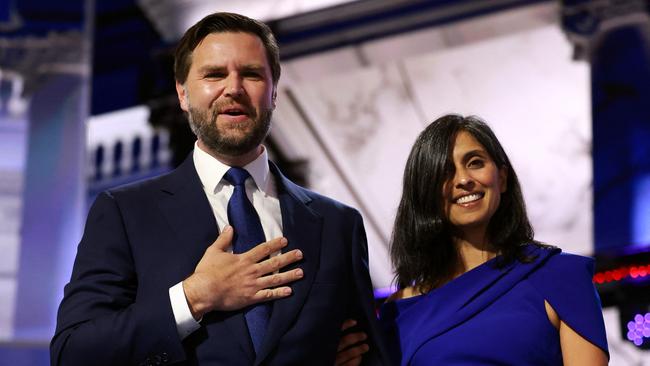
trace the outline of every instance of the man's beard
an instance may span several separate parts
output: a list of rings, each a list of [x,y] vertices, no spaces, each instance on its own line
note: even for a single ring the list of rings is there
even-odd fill
[[[220,109],[218,105],[208,110],[199,110],[189,105],[188,117],[191,129],[200,141],[211,151],[221,155],[232,156],[237,156],[242,155],[251,151],[261,144],[268,134],[272,115],[272,109],[268,109],[262,110],[259,116],[255,115],[254,109],[245,106],[249,120],[240,124],[236,124],[230,127],[231,130],[251,130],[241,136],[229,134],[225,131],[220,130],[216,120]]]

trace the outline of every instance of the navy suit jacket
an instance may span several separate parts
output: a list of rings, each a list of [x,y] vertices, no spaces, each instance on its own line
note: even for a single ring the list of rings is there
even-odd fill
[[[305,277],[291,284],[293,295],[275,302],[261,351],[255,356],[242,312],[212,312],[205,315],[199,329],[183,340],[178,336],[168,292],[169,288],[191,275],[201,257],[219,234],[216,222],[190,155],[178,169],[163,176],[100,194],[90,210],[82,239],[79,246],[70,283],[66,285],[58,314],[56,331],[50,346],[52,365],[138,365],[142,364],[227,365],[333,365],[342,322],[348,318],[356,318],[369,336],[370,351],[364,358],[365,364],[382,364],[386,357],[372,302],[372,291],[367,262],[367,246],[362,218],[356,210],[298,186],[285,178],[274,164],[270,163],[272,174],[276,180],[282,216],[283,233],[289,244],[283,251],[300,248],[304,255],[303,260],[284,269],[303,268]]]

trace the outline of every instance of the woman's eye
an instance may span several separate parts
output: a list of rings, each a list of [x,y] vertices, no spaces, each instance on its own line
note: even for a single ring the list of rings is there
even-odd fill
[[[480,159],[472,159],[468,164],[469,167],[479,168],[484,166],[484,161]]]

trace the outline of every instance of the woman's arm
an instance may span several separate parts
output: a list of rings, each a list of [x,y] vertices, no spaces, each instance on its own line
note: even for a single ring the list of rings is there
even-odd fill
[[[578,365],[593,366],[607,365],[608,361],[607,356],[603,350],[586,340],[559,318],[557,313],[549,303],[545,300],[545,308],[550,322],[559,332],[563,362],[565,366],[574,366]]]
[[[564,322],[560,321],[559,331],[563,362],[565,366],[573,366],[580,365],[593,366],[608,365],[608,360],[604,351],[582,337]]]

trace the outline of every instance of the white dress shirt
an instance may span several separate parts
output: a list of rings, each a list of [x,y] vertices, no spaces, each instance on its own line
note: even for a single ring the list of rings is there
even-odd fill
[[[243,167],[252,176],[245,181],[246,192],[260,218],[264,233],[267,240],[282,236],[282,222],[280,205],[274,180],[270,173],[266,148],[263,147],[263,151],[254,161]],[[195,167],[216,220],[215,224],[221,230],[228,225],[227,206],[234,189],[233,185],[226,181],[223,177],[230,167],[224,164],[204,151],[195,143],[193,158]],[[169,289],[169,294],[179,336],[183,339],[200,327],[199,323],[193,318],[182,287],[182,281]]]

